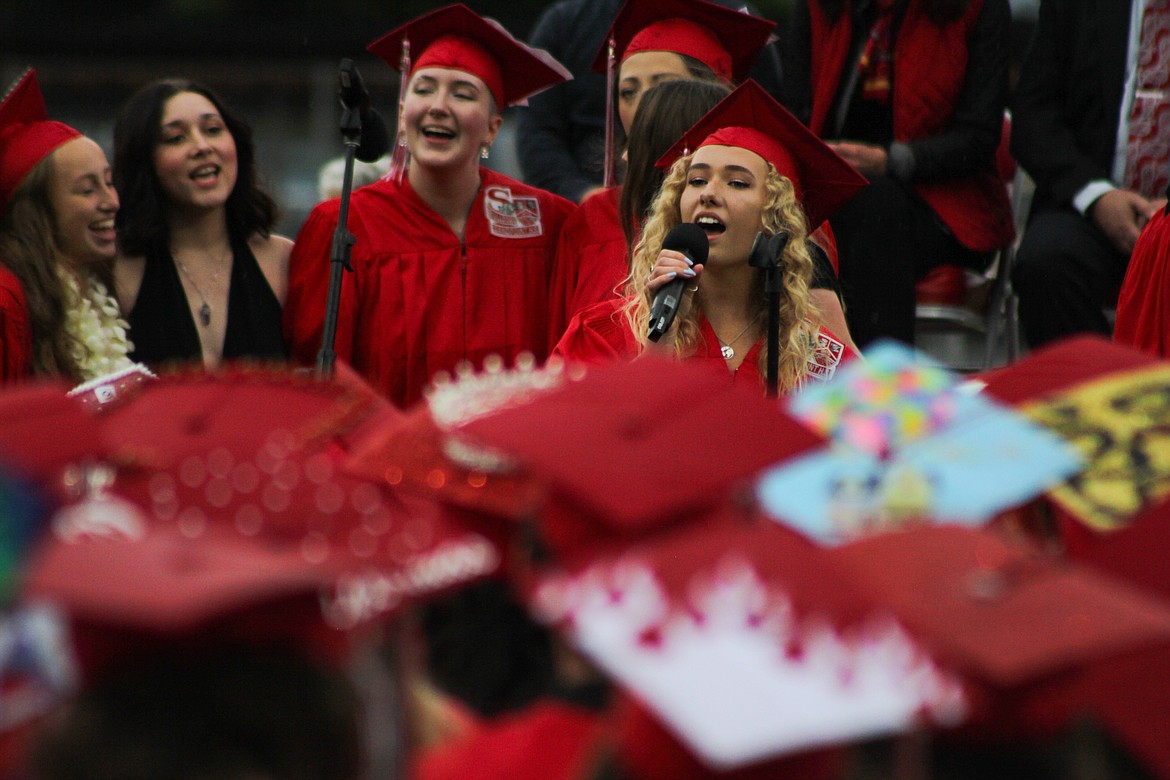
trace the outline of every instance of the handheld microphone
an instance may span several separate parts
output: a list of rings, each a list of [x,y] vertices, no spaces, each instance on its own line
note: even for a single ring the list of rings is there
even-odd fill
[[[355,151],[355,157],[364,162],[373,162],[386,154],[390,146],[388,128],[379,113],[371,107],[369,92],[364,86],[360,73],[352,59],[346,58],[341,61],[339,75],[339,96],[342,106],[347,109],[358,112],[361,125],[360,143]]]
[[[681,277],[677,277],[668,283],[660,287],[653,298],[650,315],[650,329],[648,335],[650,341],[657,342],[670,327],[677,313],[687,279]],[[692,223],[681,223],[670,230],[664,239],[663,248],[681,252],[696,265],[704,264],[707,260],[709,251],[709,243],[707,235],[703,229]]]

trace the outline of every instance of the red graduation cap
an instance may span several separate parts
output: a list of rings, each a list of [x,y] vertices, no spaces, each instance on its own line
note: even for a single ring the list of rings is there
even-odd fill
[[[619,557],[598,560],[578,573],[545,576],[530,598],[537,618],[561,627],[577,648],[607,672],[683,744],[673,746],[657,737],[655,754],[630,749],[631,732],[621,736],[623,758],[641,769],[662,761],[676,772],[656,770],[647,777],[708,777],[732,769],[746,777],[788,776],[781,769],[812,769],[823,760],[770,763],[779,757],[911,729],[932,721],[951,723],[965,709],[960,681],[940,668],[904,629],[818,547],[785,528],[767,521],[751,522],[734,511],[725,520],[695,524],[630,547]]]
[[[48,600],[64,608],[76,621],[125,627],[137,627],[162,634],[186,633],[207,620],[285,597],[316,594],[332,582],[333,571],[307,560],[296,546],[259,545],[226,526],[212,526],[196,542],[183,534],[177,525],[152,522],[123,525],[124,531],[69,539],[55,538],[42,547],[31,565],[25,588],[26,598]]]
[[[1170,606],[1132,587],[1084,568],[1058,566],[1010,544],[990,531],[948,526],[928,526],[897,533],[878,535],[831,550],[827,556],[851,572],[858,587],[891,610],[942,660],[984,682],[1003,687],[1021,685],[1073,667],[1086,667],[1105,657],[1170,642]]]
[[[274,371],[236,370],[168,375],[141,386],[131,398],[95,416],[117,469],[105,465],[106,479],[94,481],[80,502],[63,508],[53,520],[53,530],[29,578],[29,596],[52,597],[65,611],[89,622],[155,634],[194,632],[230,613],[258,609],[293,598],[310,600],[316,609],[309,623],[347,629],[392,613],[401,604],[492,572],[499,557],[485,538],[446,522],[431,503],[393,494],[380,485],[342,472],[341,440],[378,409],[370,393],[348,385]]]
[[[546,52],[528,46],[515,38],[494,20],[480,16],[463,4],[454,4],[418,17],[372,42],[367,49],[404,75],[404,79],[421,67],[440,67],[460,70],[473,74],[485,82],[501,110],[506,106],[520,104],[529,96],[571,77],[568,71]]]
[[[481,512],[500,518],[517,518],[529,515],[543,500],[543,489],[531,475],[513,470],[500,471],[492,468],[483,468],[451,458],[445,450],[449,440],[425,405],[421,405],[397,424],[370,433],[352,452],[345,468],[356,474],[372,479],[382,480],[394,487],[402,486],[450,505],[473,512]]]
[[[1018,406],[1046,395],[1068,389],[1114,373],[1132,371],[1157,365],[1162,362],[1157,358],[1128,346],[1113,343],[1101,336],[1083,335],[1060,340],[1037,350],[1015,363],[982,373],[978,378],[987,385],[986,390],[989,394],[1006,403]]]
[[[611,49],[614,61],[621,62],[631,55],[645,51],[667,51],[691,57],[705,64],[719,77],[728,82],[738,82],[746,77],[759,51],[767,44],[775,22],[731,9],[703,0],[627,0],[620,9],[593,64],[594,71],[604,72],[608,69]]]
[[[594,61],[593,70],[606,73],[607,83],[606,99],[607,103],[604,184],[607,188],[615,183],[616,153],[614,99],[619,63],[634,54],[645,51],[667,51],[697,59],[730,85],[746,77],[758,53],[768,41],[776,23],[702,0],[627,0],[618,13]]]
[[[792,181],[811,230],[819,225],[864,187],[868,181],[756,83],[748,79],[695,124],[656,164],[661,168],[668,168],[679,158],[692,153],[702,146],[713,145],[740,147],[756,153]]]
[[[9,387],[0,394],[0,461],[20,475],[45,487],[61,490],[60,479],[69,465],[101,457],[105,451],[98,427],[79,402],[66,396],[66,388],[55,383]],[[49,435],[49,431],[68,432],[68,435]]]
[[[1008,736],[1049,733],[1089,715],[1122,742],[1133,755],[1161,777],[1170,772],[1170,746],[1165,737],[1170,721],[1165,704],[1170,689],[1165,672],[1170,656],[1170,608],[1165,600],[1084,567],[1049,561],[1012,546],[988,532],[952,527],[931,527],[866,539],[831,551],[829,557],[853,572],[854,583],[891,609],[936,655],[987,686],[982,692],[990,706],[981,726]],[[1155,559],[1167,535],[1149,541]]]
[[[626,544],[700,516],[728,500],[735,485],[767,466],[822,444],[823,440],[754,391],[728,382],[725,378],[689,364],[647,357],[631,363],[593,369],[582,379],[543,394],[530,403],[469,422],[453,431],[454,435],[508,454],[551,485],[552,504],[541,517],[546,540],[563,562],[579,561],[608,546]],[[688,450],[697,457],[679,458]]]
[[[82,134],[64,123],[50,121],[34,70],[29,68],[0,103],[0,212],[6,207],[14,192],[31,170],[43,159],[64,143]]]

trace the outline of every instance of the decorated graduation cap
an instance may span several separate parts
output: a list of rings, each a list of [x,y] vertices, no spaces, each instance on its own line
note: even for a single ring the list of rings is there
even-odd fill
[[[496,21],[479,15],[463,4],[454,4],[423,15],[384,35],[368,45],[367,49],[401,73],[400,100],[404,99],[410,75],[420,68],[436,67],[460,70],[476,76],[484,82],[501,110],[507,106],[525,104],[528,97],[558,83],[572,78],[571,74],[547,52],[528,46],[514,37]],[[390,175],[400,178],[405,169],[405,151],[397,142]]]
[[[34,69],[28,69],[0,103],[0,211],[6,208],[15,190],[38,163],[63,144],[81,135],[79,131],[62,123],[50,120]]]
[[[265,370],[241,368],[219,373],[178,372],[144,384],[120,403],[103,407],[94,415],[103,441],[102,457],[83,464],[80,494],[58,511],[25,580],[27,597],[51,600],[91,629],[88,636],[125,636],[125,641],[112,641],[94,665],[133,646],[134,637],[177,638],[191,636],[303,642],[325,654],[342,649],[350,632],[392,613],[406,602],[490,573],[498,559],[487,540],[460,526],[449,525],[428,501],[393,494],[376,483],[344,472],[341,463],[346,438],[357,438],[360,427],[386,403],[368,388]]]
[[[1010,404],[1076,446],[1087,460],[1085,471],[1052,493],[1052,506],[1067,556],[1170,598],[1170,569],[1165,564],[1164,550],[1170,541],[1170,464],[1161,454],[1166,452],[1170,410],[1170,362],[1095,335],[1066,339],[1038,350],[1019,362],[981,375],[987,385],[986,392]]]
[[[522,359],[516,367],[505,369],[498,357],[487,360],[483,372],[462,371],[453,378],[441,373],[427,389],[425,403],[399,418],[379,422],[351,447],[347,468],[356,474],[384,480],[393,487],[418,492],[452,508],[497,519],[516,520],[530,516],[544,499],[544,487],[535,477],[496,452],[466,446],[449,432],[472,420],[527,403],[576,376],[575,371],[566,371],[564,364],[554,360],[542,367]]]
[[[597,558],[583,570],[543,576],[530,599],[536,618],[555,626],[646,709],[650,722],[621,723],[621,756],[639,777],[708,778],[730,771],[738,778],[805,776],[813,766],[790,758],[813,749],[877,737],[937,723],[952,724],[966,708],[960,681],[933,662],[923,648],[815,545],[771,523],[751,523],[740,517],[736,522],[691,524],[669,535],[630,546],[617,558]],[[674,744],[657,737],[653,755],[646,755],[640,744],[655,722],[678,740]]]
[[[666,51],[693,58],[706,66],[720,79],[730,84],[737,83],[746,77],[760,50],[768,43],[775,22],[734,10],[703,0],[627,0],[620,9],[593,64],[593,70],[607,74],[607,124],[605,186],[613,186],[615,155],[614,95],[619,65],[632,55],[648,51]]]
[[[677,160],[705,146],[715,145],[738,147],[753,152],[775,167],[780,174],[791,180],[805,212],[810,230],[814,229],[868,184],[867,180],[830,148],[754,81],[748,79],[695,124],[656,164],[666,170]]]

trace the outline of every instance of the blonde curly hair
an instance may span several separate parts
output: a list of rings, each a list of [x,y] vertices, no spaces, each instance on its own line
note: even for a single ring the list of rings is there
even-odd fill
[[[806,375],[807,363],[813,352],[819,327],[819,316],[810,296],[813,262],[806,246],[808,231],[806,220],[791,181],[767,162],[766,192],[767,197],[762,214],[763,229],[769,236],[785,230],[790,236],[781,260],[783,286],[780,308],[780,346],[778,381],[780,392],[792,391]],[[629,275],[624,284],[626,302],[622,311],[642,351],[648,342],[649,316],[652,300],[647,281],[669,230],[681,222],[680,205],[693,155],[685,155],[672,165],[652,206],[641,237],[633,252]],[[680,358],[694,355],[703,338],[697,319],[703,304],[700,290],[689,311],[677,320],[678,332],[674,343],[675,355]],[[757,312],[766,315],[767,301],[763,270],[756,273]],[[761,350],[759,369],[763,375],[767,359],[767,347]]]

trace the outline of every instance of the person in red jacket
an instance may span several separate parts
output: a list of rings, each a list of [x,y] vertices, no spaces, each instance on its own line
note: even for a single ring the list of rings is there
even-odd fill
[[[1007,43],[1011,12],[1007,0],[799,0],[784,30],[781,49],[784,70],[783,103],[870,181],[870,186],[834,215],[831,224],[837,240],[840,274],[850,329],[860,347],[883,335],[914,343],[916,280],[943,263],[980,269],[1015,236],[1005,184],[996,174],[994,154],[1001,140],[1008,83]]]
[[[788,392],[809,377],[830,378],[840,362],[854,353],[824,328],[809,291],[814,265],[806,242],[809,224],[818,224],[866,184],[859,175],[750,79],[703,117],[659,161],[670,168],[634,253],[626,298],[591,305],[576,316],[554,351],[566,360],[594,363],[633,358],[647,352],[661,352],[683,359],[701,361],[734,380],[762,383],[766,362],[764,273],[748,264],[757,235],[788,234],[781,256],[779,391]],[[675,320],[657,342],[649,338],[651,303],[658,290],[678,277],[687,281]],[[694,264],[679,252],[663,248],[667,232],[681,223],[697,224],[706,234],[711,248],[707,261]]]
[[[344,275],[334,348],[338,359],[350,363],[399,407],[418,402],[433,376],[467,363],[479,368],[493,354],[509,365],[527,352],[542,361],[547,353],[547,284],[561,225],[574,208],[570,202],[479,166],[500,131],[501,109],[566,78],[566,71],[549,56],[525,46],[497,25],[459,4],[421,16],[371,43],[369,50],[403,72],[396,155],[400,162],[386,178],[353,194],[347,227],[356,236],[352,256],[353,272]],[[284,329],[294,359],[309,363],[320,350],[330,271],[330,249],[339,211],[338,199],[316,206],[299,233],[291,259],[289,292],[284,311]]]
[[[1128,345],[1163,358],[1170,355],[1170,207],[1165,207],[1155,213],[1143,229],[1136,243],[1128,265],[1118,300],[1113,338],[1116,342]]]

